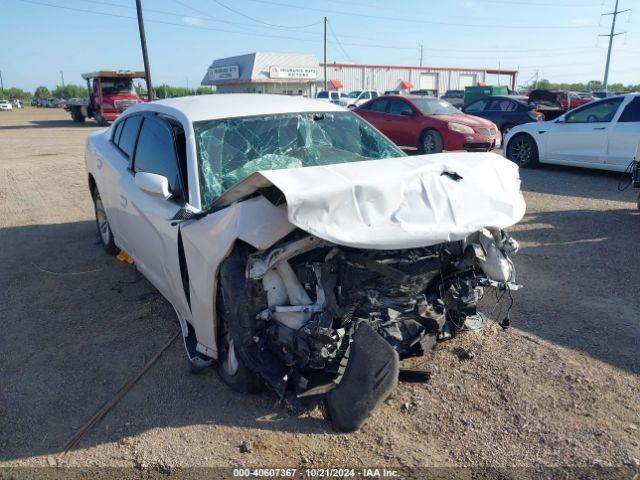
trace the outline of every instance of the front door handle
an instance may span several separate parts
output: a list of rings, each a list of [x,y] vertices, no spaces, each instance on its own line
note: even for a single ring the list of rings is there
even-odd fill
[[[604,130],[607,128],[605,127],[594,127],[594,130]]]
[[[123,208],[126,208],[128,204],[128,200],[124,195],[120,195],[120,203]]]

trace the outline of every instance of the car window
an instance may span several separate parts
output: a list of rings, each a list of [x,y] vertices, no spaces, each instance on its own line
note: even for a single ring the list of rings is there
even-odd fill
[[[396,100],[391,101],[389,106],[388,113],[395,115],[409,115],[413,114],[413,111],[409,104],[401,100]]]
[[[373,91],[375,92],[371,92],[371,97],[373,98],[377,98],[379,96],[377,92]]]
[[[374,101],[362,107],[365,111],[366,110],[373,112],[381,113],[385,113],[389,100],[387,99],[381,99]]]
[[[610,122],[613,118],[623,99],[622,97],[605,100],[584,106],[573,111],[566,115],[565,120],[566,123],[603,123]]]
[[[112,137],[112,142],[116,144],[117,145],[119,141],[124,121],[120,121],[122,122],[118,122],[115,128],[114,133]]]
[[[465,107],[464,111],[468,113],[475,112],[482,112],[487,102],[486,100],[479,100]]]
[[[118,143],[119,148],[131,159],[133,152],[138,135],[138,133],[142,118],[140,115],[135,115],[127,118],[123,126]]]
[[[640,97],[635,97],[625,108],[622,113],[620,117],[619,122],[640,122]]]
[[[512,112],[517,109],[517,105],[515,102],[505,99],[491,99],[488,103],[483,111],[494,112]]]
[[[339,97],[338,92],[331,92],[331,98],[334,99],[338,99]]]
[[[194,125],[198,157],[202,206],[206,209],[228,188],[257,171],[307,167],[406,156],[399,148],[355,114],[350,112],[303,112],[296,113],[236,118],[198,122]]]
[[[371,99],[371,93],[369,92],[364,92],[362,96],[363,99]]]
[[[329,92],[324,91],[317,93],[317,98],[329,98],[328,93]]]
[[[177,158],[175,141],[172,131],[168,125],[159,119],[146,117],[143,122],[135,152],[133,168],[135,173],[142,172],[154,173],[168,178],[170,192],[180,198],[184,198],[183,192],[181,184]]]

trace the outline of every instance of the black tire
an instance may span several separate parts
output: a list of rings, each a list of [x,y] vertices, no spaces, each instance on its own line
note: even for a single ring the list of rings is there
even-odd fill
[[[536,168],[539,164],[538,149],[535,141],[529,134],[518,134],[509,141],[506,150],[506,154],[507,158],[523,168]]]
[[[504,138],[504,136],[516,125],[510,124],[506,124],[502,126],[500,130],[501,130],[502,137]]]
[[[105,209],[98,191],[96,187],[93,193],[94,209],[98,234],[102,245],[106,252],[111,255],[116,255],[119,253],[119,249],[115,244],[113,234],[109,224]]]
[[[85,121],[85,116],[78,110],[74,109],[72,112],[72,117],[73,121],[77,123],[81,123]]]
[[[235,391],[242,393],[259,393],[264,391],[265,386],[262,379],[247,367],[236,351],[228,326],[230,321],[240,321],[234,317],[229,293],[225,291],[224,285],[219,284],[217,300],[218,324],[218,357],[217,370],[220,377],[225,383]],[[238,277],[231,280],[234,290],[238,292],[245,292],[244,279],[244,268],[237,269]],[[226,261],[235,261],[231,259]],[[241,312],[235,312],[236,315]]]
[[[442,137],[440,133],[434,129],[428,129],[421,134],[418,146],[417,146],[419,153],[424,154],[430,154],[441,153],[443,150],[443,141]]]

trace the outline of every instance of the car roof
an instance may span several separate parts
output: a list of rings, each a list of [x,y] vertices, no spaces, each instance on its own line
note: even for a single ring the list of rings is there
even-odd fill
[[[324,112],[347,111],[346,109],[329,102],[296,96],[264,94],[211,94],[207,95],[190,96],[160,100],[142,104],[138,104],[127,109],[127,113],[150,111],[158,112],[186,119],[192,122],[238,117],[243,117],[268,114],[275,114],[299,112]]]

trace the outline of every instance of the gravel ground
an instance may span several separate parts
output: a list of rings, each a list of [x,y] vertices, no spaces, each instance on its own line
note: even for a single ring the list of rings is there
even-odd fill
[[[0,466],[115,466],[145,468],[164,473],[191,466],[314,467],[581,467],[598,468],[640,465],[640,253],[640,214],[634,209],[635,191],[617,192],[618,174],[554,167],[521,171],[529,213],[512,231],[523,247],[515,258],[524,289],[516,293],[511,328],[505,331],[493,324],[480,333],[468,333],[441,344],[430,357],[412,360],[410,364],[431,369],[432,376],[428,383],[403,383],[360,431],[349,434],[334,433],[317,405],[278,405],[271,394],[246,396],[230,392],[212,370],[198,376],[187,374],[181,343],[175,342],[129,394],[65,458],[56,456],[67,440],[146,363],[176,331],[171,307],[135,269],[106,255],[98,242],[83,162],[85,136],[96,129],[93,123],[73,124],[64,111],[27,109],[0,113],[0,269]],[[241,443],[250,442],[250,452],[241,453]]]

